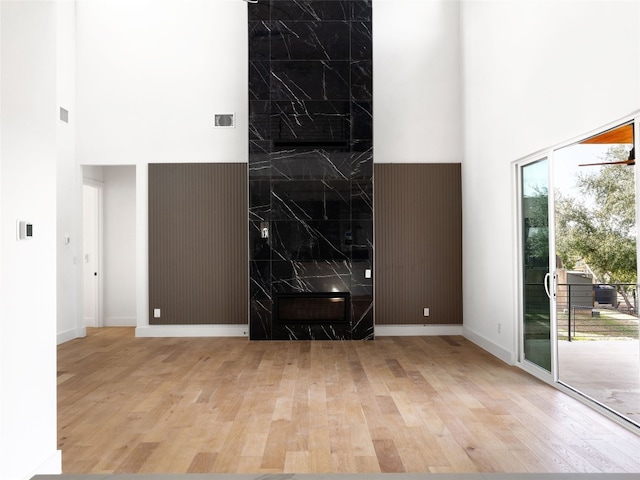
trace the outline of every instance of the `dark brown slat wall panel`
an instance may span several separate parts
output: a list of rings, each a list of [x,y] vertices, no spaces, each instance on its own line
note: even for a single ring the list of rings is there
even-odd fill
[[[418,324],[462,324],[462,224],[461,201],[461,164],[374,164],[375,197],[375,317],[377,325]],[[423,307],[430,308],[430,317],[423,317]]]
[[[150,324],[248,324],[248,227],[247,214],[248,208],[247,165],[238,163],[220,164],[149,164],[149,262]],[[153,318],[154,308],[161,308],[161,318]]]

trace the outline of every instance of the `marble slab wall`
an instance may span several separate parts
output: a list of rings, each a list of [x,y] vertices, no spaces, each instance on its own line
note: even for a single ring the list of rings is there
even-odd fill
[[[249,197],[250,284],[250,338],[257,339],[373,339],[373,279],[364,274],[373,268],[372,27],[371,0],[308,0],[302,1],[261,0],[248,4],[249,66]],[[278,295],[302,292],[350,292],[351,318],[347,324],[283,324],[274,318],[273,305]]]

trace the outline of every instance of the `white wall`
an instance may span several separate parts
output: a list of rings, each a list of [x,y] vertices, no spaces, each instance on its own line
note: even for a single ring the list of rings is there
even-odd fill
[[[81,299],[77,294],[78,285],[81,280],[81,270],[80,265],[81,251],[80,210],[81,192],[78,182],[81,174],[75,158],[76,126],[75,91],[75,2],[64,1],[57,4],[57,46],[56,73],[58,105],[69,112],[69,123],[57,122],[57,256],[57,341],[60,343],[85,334],[80,315]]]
[[[0,98],[1,138],[0,165],[0,390],[2,397],[0,408],[0,477],[4,479],[25,479],[36,473],[60,473],[60,454],[57,450],[56,411],[56,189],[57,146],[56,33],[57,11],[54,2],[0,2],[1,79]],[[34,238],[22,241],[16,241],[16,219],[28,220],[33,223]]]
[[[517,228],[514,221],[515,202],[512,193],[512,161],[612,122],[640,108],[640,41],[638,33],[640,14],[639,1],[515,1],[462,1],[461,14],[463,60],[465,155],[463,170],[463,254],[465,331],[468,336],[509,362],[515,360],[517,312],[515,285]],[[498,334],[498,323],[503,325]]]
[[[458,163],[462,161],[463,151],[463,134],[460,65],[459,18],[459,2],[443,0],[373,0],[373,15],[374,163]]]
[[[78,159],[83,164],[125,164],[173,162],[246,162],[248,157],[247,38],[247,4],[239,0],[114,0],[102,1],[80,0],[77,5],[78,105]],[[237,116],[237,129],[213,129],[213,114],[235,112]]]
[[[135,166],[110,166],[104,168],[103,207],[103,284],[104,326],[136,326],[136,175]]]

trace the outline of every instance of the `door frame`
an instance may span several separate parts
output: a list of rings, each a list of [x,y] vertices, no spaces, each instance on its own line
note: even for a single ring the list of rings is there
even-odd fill
[[[554,209],[552,190],[552,149],[547,149],[535,153],[515,162],[512,173],[513,177],[515,204],[515,224],[517,228],[514,238],[516,243],[517,287],[516,293],[517,297],[517,327],[515,331],[515,343],[517,347],[516,364],[521,368],[537,378],[551,384],[555,383],[557,379],[557,342],[553,339],[556,328],[556,313],[554,300],[556,288],[555,257],[555,246],[550,241],[549,250],[549,261],[548,270],[551,275],[549,288],[553,295],[549,298],[550,306],[550,320],[551,372],[525,359],[523,334],[524,336],[524,270],[523,265],[524,253],[522,235],[523,216],[522,211],[522,169],[527,166],[543,160],[547,160],[547,176],[549,184],[548,213],[548,234],[550,239],[555,237],[555,219],[553,215]]]
[[[95,309],[96,327],[102,327],[104,322],[103,313],[103,239],[104,224],[103,219],[103,195],[104,183],[93,179],[84,178],[82,184],[83,188],[86,186],[96,189],[97,197],[95,216],[96,216],[97,231],[96,236],[96,266],[98,274],[96,282]],[[82,243],[83,247],[81,259],[82,271],[82,312],[84,312],[84,288],[86,264],[84,260],[85,255],[84,250],[84,246],[85,240],[83,235]],[[84,194],[83,196],[82,207],[84,211]],[[81,228],[84,230],[84,220]]]

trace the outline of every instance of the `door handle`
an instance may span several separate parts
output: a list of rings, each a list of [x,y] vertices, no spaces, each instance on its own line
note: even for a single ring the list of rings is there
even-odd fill
[[[546,293],[549,298],[552,298],[552,296],[550,292],[549,283],[549,279],[551,278],[551,274],[550,273],[546,273],[546,274],[543,281],[545,290]]]

